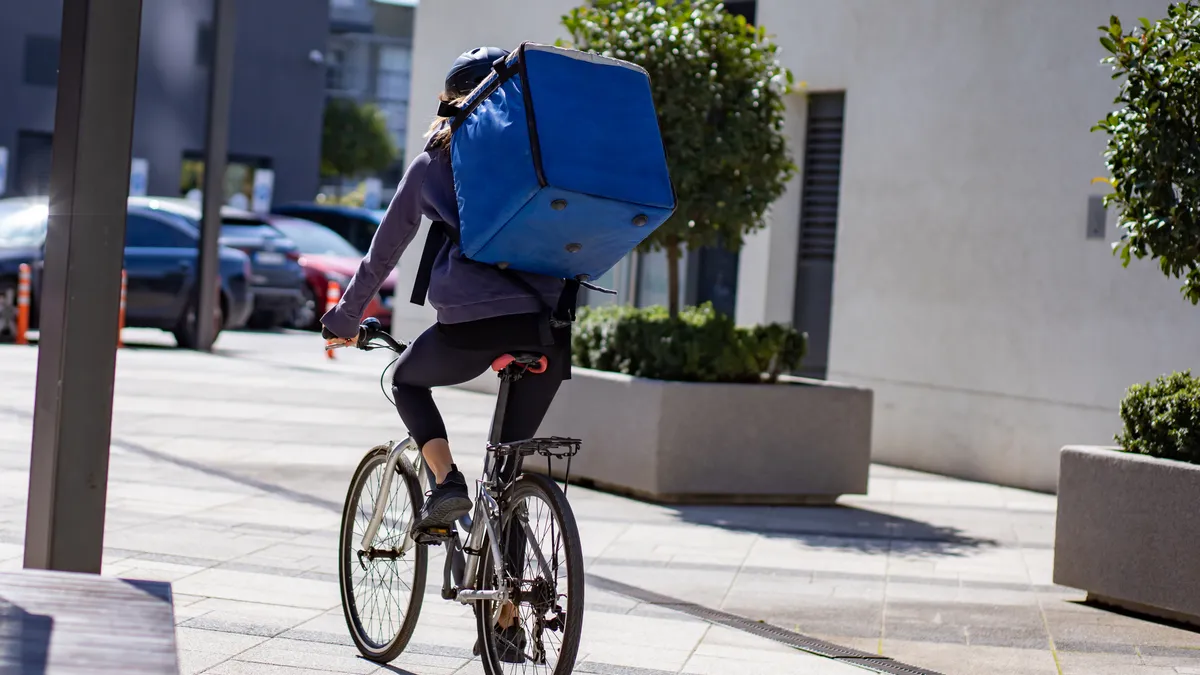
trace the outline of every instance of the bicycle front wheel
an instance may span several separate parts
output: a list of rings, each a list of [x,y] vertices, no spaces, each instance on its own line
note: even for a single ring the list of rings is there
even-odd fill
[[[476,616],[483,664],[486,675],[526,674],[568,675],[573,669],[578,652],[584,605],[584,571],[579,534],[570,506],[562,490],[547,476],[528,474],[520,477],[509,487],[502,499],[499,541],[505,572],[502,577],[497,577],[489,546],[481,561],[480,588],[486,590],[508,588],[510,601],[504,605],[489,601],[476,603]]]
[[[427,569],[427,548],[409,542],[405,551],[400,552],[421,504],[418,480],[410,464],[402,459],[397,464],[387,496],[387,506],[373,543],[364,551],[362,540],[372,518],[377,501],[381,496],[390,447],[378,446],[366,455],[353,476],[344,508],[339,545],[339,572],[342,603],[346,622],[355,645],[365,658],[381,663],[390,662],[402,653],[415,629],[424,594]]]

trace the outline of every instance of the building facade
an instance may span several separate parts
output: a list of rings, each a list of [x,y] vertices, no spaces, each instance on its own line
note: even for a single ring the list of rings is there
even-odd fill
[[[1095,29],[1115,13],[1131,25],[1138,16],[1165,16],[1167,0],[1012,0],[984,3],[938,0],[898,3],[875,0],[760,0],[730,4],[773,34],[784,62],[805,86],[789,102],[788,131],[799,174],[771,211],[768,229],[752,236],[737,257],[734,313],[741,324],[786,321],[810,333],[809,375],[870,386],[876,393],[872,451],[879,462],[1048,491],[1056,489],[1059,448],[1070,443],[1110,444],[1119,427],[1118,404],[1127,386],[1171,371],[1200,367],[1200,312],[1181,299],[1177,285],[1147,260],[1123,269],[1109,247],[1117,237],[1113,216],[1098,208],[1105,138],[1088,130],[1110,110],[1117,91]],[[442,0],[420,4],[416,23],[409,156],[415,154],[445,68],[465,45],[552,41],[565,36],[559,20],[576,0]],[[402,285],[409,283],[421,247],[412,247],[401,264]],[[415,326],[431,317],[398,302],[398,312]],[[641,279],[656,275],[654,259],[642,259]]]
[[[237,3],[236,29],[229,144],[230,164],[227,191],[248,195],[255,169],[270,169],[274,175],[274,200],[312,200],[318,186],[325,71],[322,60],[329,32],[329,0],[256,0]],[[145,192],[154,195],[181,195],[194,183],[204,148],[212,37],[212,0],[161,0],[144,3],[132,153],[147,168]],[[7,195],[44,193],[48,182],[50,146],[53,135],[56,76],[61,18],[61,0],[0,0],[0,92],[5,102],[0,108],[0,146],[8,150],[8,170],[3,186]]]
[[[393,186],[397,184],[404,167],[404,150],[407,139],[408,111],[412,65],[412,37],[415,8],[409,5],[369,0],[331,0],[331,33],[326,54],[327,68],[327,95],[377,105],[384,115],[400,155],[395,165],[381,177],[386,185]]]

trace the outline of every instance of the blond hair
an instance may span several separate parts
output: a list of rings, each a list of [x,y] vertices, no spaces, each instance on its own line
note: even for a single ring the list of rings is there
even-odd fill
[[[438,148],[448,146],[453,131],[450,122],[452,118],[439,116],[435,118],[425,136],[428,140],[428,148]],[[469,93],[453,98],[443,91],[438,97],[440,101],[449,103],[452,105],[461,107],[470,97]]]

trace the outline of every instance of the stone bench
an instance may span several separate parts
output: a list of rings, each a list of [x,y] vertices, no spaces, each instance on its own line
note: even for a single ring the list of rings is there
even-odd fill
[[[172,593],[169,583],[136,581],[85,574],[24,570],[0,573],[0,673],[17,673],[35,675],[178,675]]]

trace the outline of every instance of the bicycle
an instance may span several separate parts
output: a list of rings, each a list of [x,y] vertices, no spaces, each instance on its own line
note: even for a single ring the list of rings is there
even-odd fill
[[[566,460],[568,478],[571,458],[580,451],[580,439],[553,437],[501,443],[500,437],[511,383],[544,372],[549,362],[543,354],[513,353],[498,357],[491,366],[501,380],[482,475],[477,484],[473,512],[447,528],[414,532],[412,526],[433,477],[412,437],[370,449],[355,471],[345,500],[339,542],[339,577],[343,610],[351,636],[362,657],[381,663],[391,662],[405,650],[415,629],[423,601],[430,545],[447,547],[441,598],[473,605],[478,636],[474,651],[488,675],[504,675],[506,666],[555,675],[569,675],[577,658],[583,613],[583,561],[577,525],[564,491],[548,474],[522,473],[524,459],[535,454]],[[377,319],[367,319],[359,329],[358,349],[387,348],[399,355],[408,347],[384,331]],[[407,591],[408,597],[371,602],[365,592],[382,587],[392,592]],[[548,535],[550,551],[538,544],[538,534]]]

